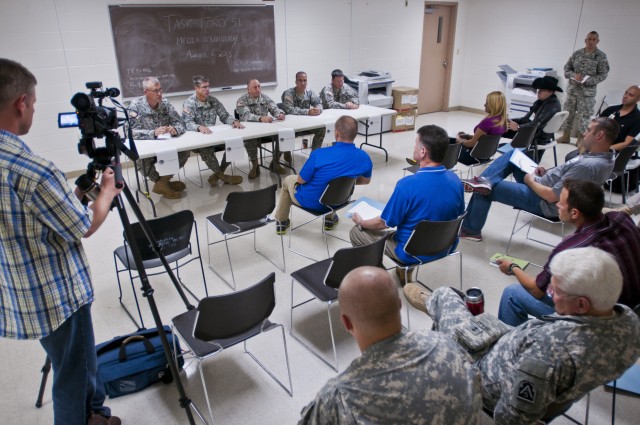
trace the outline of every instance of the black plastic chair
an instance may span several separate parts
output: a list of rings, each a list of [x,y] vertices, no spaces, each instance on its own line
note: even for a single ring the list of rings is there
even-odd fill
[[[176,277],[182,286],[187,291],[198,301],[198,297],[182,282],[179,269],[193,261],[198,260],[200,264],[205,294],[209,295],[201,257],[197,227],[193,213],[189,210],[184,210],[167,216],[148,220],[147,222],[155,238],[158,242],[168,263],[175,263],[172,268],[176,273]],[[114,250],[114,261],[119,291],[119,302],[129,317],[138,328],[143,328],[144,324],[135,287],[133,281],[140,276],[134,276],[132,271],[137,271],[137,269],[131,249],[125,237],[123,245]],[[163,266],[161,261],[157,256],[148,242],[140,224],[132,223],[132,230],[139,249],[145,271]],[[139,325],[122,301],[123,296],[120,278],[120,273],[128,270],[140,323]],[[194,255],[191,242],[191,236],[195,228],[195,246],[198,255]],[[166,273],[163,267],[162,271],[147,274],[148,277]],[[123,264],[122,268],[118,267],[118,263]],[[188,257],[185,261],[179,262]]]
[[[622,202],[624,205],[626,202],[626,196],[629,185],[628,178],[629,180],[629,173],[627,169],[627,165],[631,158],[638,148],[637,145],[623,147],[623,149],[616,156],[612,174],[606,182],[609,189],[609,203],[611,204],[613,181],[619,177],[621,182]]]
[[[212,424],[214,423],[212,411],[202,366],[202,362],[206,359],[220,353],[224,350],[240,343],[244,343],[244,351],[292,397],[292,386],[288,354],[283,325],[271,322],[269,318],[275,307],[275,292],[274,288],[275,274],[272,272],[258,283],[244,290],[225,295],[204,298],[200,301],[197,310],[190,310],[171,319],[173,328],[184,342],[187,349],[198,362],[198,367]],[[266,368],[254,354],[247,350],[247,340],[276,328],[280,328],[282,337],[289,384],[288,388],[271,372]],[[174,346],[174,353],[178,354]]]
[[[291,287],[291,298],[290,335],[318,358],[337,372],[339,367],[330,309],[331,305],[337,300],[339,287],[346,274],[358,267],[365,266],[381,266],[385,246],[386,238],[384,237],[369,245],[340,249],[330,258],[315,263],[291,273],[292,278]],[[326,304],[335,364],[331,364],[294,333],[293,310],[315,299]],[[294,305],[294,285],[296,281],[307,290],[313,297]]]
[[[282,252],[282,268],[256,248],[256,230],[275,221],[268,216],[275,210],[277,185],[274,184],[266,188],[253,191],[243,192],[238,191],[229,193],[227,197],[224,212],[206,217],[207,224],[219,232],[223,239],[214,242],[210,242],[209,227],[207,225],[207,237],[208,259],[210,267],[216,275],[222,279],[226,284],[234,290],[237,288],[228,244],[229,240],[252,233],[254,237],[253,250],[259,254],[279,269],[284,272],[286,267],[284,252],[284,243],[281,235],[280,239]],[[231,283],[211,266],[211,246],[222,242],[225,243],[231,275]]]
[[[513,138],[511,142],[511,147],[516,148],[520,148],[525,150],[529,150],[533,142],[537,130],[539,125],[536,125],[528,127],[522,127],[518,129],[518,131]]]
[[[457,248],[458,236],[462,222],[466,214],[466,212],[454,219],[447,221],[436,221],[424,220],[418,223],[413,230],[404,248],[404,252],[414,258],[416,262],[408,263],[403,263],[391,257],[389,257],[394,263],[404,271],[404,281],[407,281],[409,269],[416,268],[416,282],[428,289],[430,289],[426,284],[417,279],[420,266],[446,258],[450,256],[459,255],[459,287],[462,291],[462,254]],[[443,256],[430,261],[424,262],[418,257],[441,255]],[[410,328],[409,312],[408,303],[407,306],[407,328]]]
[[[442,164],[448,170],[452,170],[457,164],[460,153],[463,145],[460,143],[450,143],[445,154]],[[420,169],[419,165],[413,165],[403,169],[405,172],[409,172],[414,174]]]
[[[323,218],[320,222],[322,234],[325,242],[327,253],[327,258],[331,256],[329,250],[327,236],[342,240],[344,240],[324,230],[324,218],[325,217],[343,208],[352,202],[350,199],[355,187],[356,177],[348,177],[344,176],[331,180],[325,189],[319,201],[325,207],[324,211],[320,212],[308,209],[292,204],[292,207],[298,208],[312,215],[313,218],[299,225],[294,227],[292,217],[293,208],[291,209],[290,218],[292,224],[289,233],[289,243],[288,247],[290,251],[313,261],[318,261],[313,258],[303,253],[291,248],[291,240],[293,231],[320,218]]]
[[[500,135],[487,135],[485,134],[479,138],[476,144],[470,152],[471,157],[475,159],[476,163],[468,166],[468,178],[473,177],[473,168],[480,166],[485,165],[491,162],[497,150],[501,137]]]
[[[558,217],[554,218],[548,218],[544,216],[531,213],[531,212],[513,207],[518,211],[514,223],[505,253],[509,254],[512,241],[514,235],[526,227],[527,227],[527,231],[525,237],[527,240],[531,240],[550,247],[554,247],[558,244],[553,244],[540,239],[530,236],[531,230],[533,228],[544,230],[534,225],[536,220],[539,220],[547,223],[551,225],[560,225],[561,232],[560,233],[560,239],[564,238],[565,230],[565,224]],[[521,213],[529,214],[530,218],[523,223],[520,227],[516,228]]]

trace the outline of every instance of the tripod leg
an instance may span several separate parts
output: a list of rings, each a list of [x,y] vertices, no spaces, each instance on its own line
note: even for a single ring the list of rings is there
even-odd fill
[[[36,407],[39,408],[42,406],[42,402],[45,389],[47,380],[51,367],[51,362],[49,357],[47,356],[44,364],[41,370],[42,374],[42,377],[39,391],[36,403],[35,404]]]

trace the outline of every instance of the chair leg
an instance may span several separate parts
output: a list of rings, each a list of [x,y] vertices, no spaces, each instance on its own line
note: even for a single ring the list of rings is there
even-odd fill
[[[209,397],[209,393],[206,384],[202,365],[202,361],[201,359],[197,359],[198,363],[198,368],[203,388],[203,393],[204,391],[205,398],[209,412],[210,419],[212,424],[216,423],[214,422],[212,410]]]
[[[615,423],[616,396],[617,384],[617,380],[613,380],[612,394],[612,398],[611,419],[611,424],[614,425]]]
[[[509,241],[507,247],[505,251],[505,254],[509,255],[509,252],[512,240],[514,234],[521,230],[524,226],[517,229],[519,230],[515,231],[518,222],[519,216],[521,211],[519,209],[513,225]]]
[[[281,388],[291,396],[293,395],[292,382],[291,377],[289,360],[288,353],[284,331],[283,325],[279,324],[272,324],[276,327],[280,327],[282,336],[285,358],[287,368],[287,372],[289,383],[288,389],[271,371],[269,371],[266,367],[251,351],[247,350],[247,340],[244,341],[244,351],[277,383],[279,384]]]
[[[336,346],[334,334],[330,310],[331,304],[330,301],[327,305],[327,312],[329,324],[332,347],[334,356],[335,366],[336,371],[340,370],[339,369],[339,366]]]

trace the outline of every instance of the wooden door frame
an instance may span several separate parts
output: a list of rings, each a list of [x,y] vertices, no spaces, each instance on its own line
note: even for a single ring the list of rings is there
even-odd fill
[[[450,25],[448,37],[450,41],[447,53],[447,58],[449,65],[446,70],[445,75],[443,102],[443,112],[449,112],[449,105],[451,82],[454,52],[455,38],[457,20],[458,2],[452,2],[424,1],[422,25],[424,29],[424,9],[430,6],[450,7],[451,15],[451,25]],[[422,67],[422,48],[421,51],[421,57],[420,62]],[[422,41],[424,41],[424,31],[422,37]]]

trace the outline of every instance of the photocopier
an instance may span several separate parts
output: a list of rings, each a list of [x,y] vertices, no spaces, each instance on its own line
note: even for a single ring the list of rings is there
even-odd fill
[[[532,87],[533,81],[537,78],[548,76],[557,77],[557,72],[551,68],[530,68],[523,72],[516,71],[508,65],[499,65],[500,71],[496,72],[505,86],[505,95],[507,103],[508,114],[510,118],[518,118],[523,116],[528,113],[530,108],[537,99],[536,89]]]
[[[345,83],[354,89],[358,94],[360,104],[368,105],[391,109],[393,104],[392,88],[393,80],[390,73],[377,70],[365,70],[353,76],[345,76]],[[391,127],[391,116],[384,116],[381,124],[382,132],[390,131]]]

